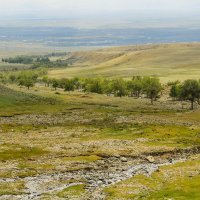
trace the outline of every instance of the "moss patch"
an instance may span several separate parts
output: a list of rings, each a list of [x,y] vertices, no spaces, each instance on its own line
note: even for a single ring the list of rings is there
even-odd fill
[[[88,162],[86,163],[94,162],[101,159],[101,157],[95,155],[91,155],[89,156],[82,156],[72,157],[68,157],[64,158],[65,161],[76,162]]]
[[[25,188],[24,182],[22,181],[18,181],[14,182],[0,182],[0,196],[3,195],[19,195],[24,193],[23,191]]]
[[[1,145],[0,150],[0,159],[1,161],[12,160],[17,160],[21,159],[25,160],[40,156],[41,156],[48,152],[36,147],[30,147],[18,145],[10,144],[3,144],[5,145]]]
[[[85,194],[85,188],[84,190],[85,185],[83,184],[79,184],[81,185],[77,185],[69,187],[65,189],[58,193],[57,194],[58,197],[63,198],[68,198],[73,197],[78,198],[80,196]]]

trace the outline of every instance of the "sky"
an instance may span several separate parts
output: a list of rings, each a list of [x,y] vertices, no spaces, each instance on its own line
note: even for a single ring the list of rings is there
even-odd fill
[[[200,0],[0,0],[0,26],[10,26],[29,25],[33,26],[44,25],[62,26],[85,27],[108,27],[112,25],[114,27],[131,27],[144,26],[148,27],[161,26],[166,27],[173,26],[187,26],[185,27],[200,25]],[[40,20],[34,24],[32,20]],[[47,22],[41,20],[51,20]],[[65,20],[65,22],[61,22],[61,20]]]
[[[0,16],[16,16],[26,15],[41,16],[39,15],[55,17],[58,16],[82,15],[80,14],[95,15],[100,15],[106,13],[115,13],[122,12],[120,13],[139,12],[155,12],[153,11],[171,13],[169,12],[178,13],[197,13],[200,9],[200,0],[0,0]]]

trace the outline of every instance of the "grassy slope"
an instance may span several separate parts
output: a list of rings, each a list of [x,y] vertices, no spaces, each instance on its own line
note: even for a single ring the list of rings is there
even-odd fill
[[[1,88],[1,94],[0,98],[1,112],[16,113],[20,116],[25,113],[29,113],[30,120],[33,114],[46,112],[47,114],[53,112],[58,113],[59,121],[63,118],[69,118],[68,123],[56,124],[45,124],[45,120],[39,125],[35,124],[30,121],[30,124],[26,124],[22,121],[22,125],[18,125],[11,121],[0,125],[1,135],[0,155],[1,167],[0,177],[25,177],[49,173],[49,174],[58,173],[65,171],[87,168],[89,164],[101,159],[100,155],[109,155],[138,156],[154,152],[162,152],[169,151],[179,148],[193,147],[195,145],[200,145],[199,134],[200,127],[185,127],[184,123],[199,121],[199,111],[189,113],[175,112],[180,105],[175,102],[172,107],[167,104],[158,102],[154,106],[150,105],[149,101],[143,101],[130,98],[121,98],[107,97],[103,95],[76,93],[66,93],[59,90],[60,95],[56,95],[55,92],[48,88],[39,87],[31,88],[29,92],[26,88],[18,88],[15,86],[10,86],[15,89]],[[180,196],[180,190],[176,183],[182,182],[182,189],[186,192],[181,194],[183,199],[187,199],[196,195],[198,200],[199,191],[194,189],[198,187],[199,177],[198,173],[200,165],[198,157],[188,162],[170,167],[163,167],[151,177],[137,176],[131,179],[113,186],[105,190],[108,199],[129,199],[143,195],[145,199],[163,199],[164,197],[175,198]],[[1,183],[0,195],[14,193],[19,194],[26,190],[23,182],[16,182],[14,183]],[[54,194],[48,194],[66,198],[75,193],[82,195],[84,192],[82,186],[73,187]],[[55,99],[55,106],[48,103],[50,99]],[[171,125],[161,124],[162,120],[171,123]],[[16,173],[13,173],[13,166],[18,167]],[[173,122],[177,123],[182,121],[182,125],[174,125]],[[191,173],[194,179],[188,178]],[[171,174],[176,171],[178,175]],[[181,177],[177,172],[181,171]],[[12,189],[17,187],[16,192]],[[166,180],[166,176],[171,176]]]
[[[58,101],[54,98],[49,97],[51,96],[39,96],[36,94],[27,93],[25,89],[25,92],[21,91],[16,91],[12,89],[6,87],[2,85],[0,85],[0,116],[12,116],[16,114],[24,114],[42,112],[50,112],[55,110],[59,110],[62,106],[55,102]]]
[[[161,77],[162,80],[166,82],[170,79],[171,80],[183,79],[190,78],[199,78],[200,74],[199,66],[200,66],[200,43],[193,43],[191,44],[174,44],[152,45],[131,46],[123,47],[118,47],[112,48],[93,51],[71,53],[68,57],[69,60],[73,61],[73,66],[63,70],[54,70],[49,72],[49,76],[58,78],[63,77],[72,77],[76,76],[87,77],[95,76],[116,77],[124,77],[129,78],[135,75],[155,75]]]

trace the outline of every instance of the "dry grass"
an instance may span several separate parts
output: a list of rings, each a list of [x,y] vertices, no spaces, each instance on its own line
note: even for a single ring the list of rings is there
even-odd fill
[[[74,62],[73,66],[63,69],[57,70],[53,70],[49,72],[49,76],[57,78],[66,77],[77,77],[75,76],[86,77],[100,76],[109,77],[118,77],[129,78],[135,75],[154,75],[160,77],[163,82],[167,82],[170,80],[184,80],[188,78],[200,78],[199,64],[200,66],[200,43],[193,43],[191,44],[176,44],[132,46],[111,48],[93,51],[87,51],[72,53],[67,58],[70,60],[72,57]]]

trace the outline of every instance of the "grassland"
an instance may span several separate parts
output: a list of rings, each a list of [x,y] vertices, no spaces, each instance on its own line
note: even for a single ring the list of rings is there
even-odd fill
[[[140,75],[142,76],[147,75],[151,75],[160,77],[163,82],[167,82],[170,80],[184,80],[190,78],[199,78],[200,74],[199,68],[200,64],[200,43],[190,43],[186,44],[179,44],[145,45],[118,47],[104,49],[98,50],[77,52],[68,54],[68,56],[61,59],[68,59],[69,63],[73,64],[65,69],[53,70],[49,72],[49,76],[54,78],[73,77],[92,77],[96,76],[111,77],[117,77],[130,78],[135,75]]]
[[[125,97],[121,98],[109,96],[78,92],[64,92],[60,90],[56,91],[38,84],[29,90],[13,85],[0,86],[0,170],[0,199],[24,199],[28,198],[39,199],[127,199],[195,199],[199,199],[199,179],[200,165],[199,160],[200,152],[200,110],[188,111],[189,103],[183,111],[180,103],[162,98],[153,105],[147,99],[137,99]]]
[[[181,102],[171,100],[164,95],[152,105],[148,99],[138,99],[127,97],[122,98],[91,93],[76,92],[65,92],[60,89],[55,90],[38,83],[31,90],[15,85],[0,85],[0,199],[4,200],[27,199],[58,199],[83,200],[92,199],[97,200],[164,199],[186,200],[190,199],[195,200],[200,198],[199,186],[200,176],[200,108],[197,104],[194,111],[189,111],[190,105],[187,101],[183,108]],[[71,65],[65,68],[50,70],[48,75],[53,78],[72,77],[91,77],[102,76],[111,78],[116,77],[130,78],[134,75],[156,75],[164,82],[175,80],[182,80],[190,78],[200,78],[200,44],[195,42],[190,44],[172,44],[117,47],[98,50],[76,52],[68,53],[67,56],[53,58],[67,60]],[[1,54],[0,56],[16,55],[18,49]],[[0,63],[2,69],[10,67]],[[26,67],[14,65],[18,68]],[[28,56],[33,53],[27,52]],[[24,54],[21,50],[20,54]]]

